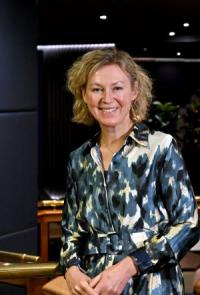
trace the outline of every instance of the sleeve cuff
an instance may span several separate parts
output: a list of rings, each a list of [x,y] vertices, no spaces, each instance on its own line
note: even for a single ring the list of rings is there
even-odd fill
[[[138,250],[132,254],[131,255],[133,258],[136,264],[139,271],[139,274],[142,274],[148,272],[152,269],[153,265],[151,261],[150,257],[143,248]]]
[[[81,266],[81,260],[78,258],[73,258],[67,263],[64,276],[65,277],[67,270],[72,266],[77,266],[81,272],[86,273],[86,272]]]
[[[66,267],[66,271],[69,267],[73,266],[77,266],[80,267],[81,262],[79,258],[75,258],[75,257],[71,259],[67,262]]]

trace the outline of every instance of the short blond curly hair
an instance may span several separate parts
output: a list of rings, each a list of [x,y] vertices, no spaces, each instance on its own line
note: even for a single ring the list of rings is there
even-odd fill
[[[87,52],[76,60],[68,71],[67,74],[67,86],[70,91],[74,96],[73,111],[73,116],[72,121],[77,123],[81,123],[89,126],[93,125],[96,121],[89,111],[87,106],[84,101],[82,96],[82,92],[86,87],[89,75],[93,74],[96,70],[106,65],[117,64],[122,70],[128,74],[132,88],[137,82],[138,92],[137,98],[133,101],[130,113],[131,118],[135,123],[146,119],[148,114],[149,107],[151,103],[152,99],[152,81],[148,74],[142,67],[135,63],[133,59],[127,52],[114,48],[112,49],[99,49]]]

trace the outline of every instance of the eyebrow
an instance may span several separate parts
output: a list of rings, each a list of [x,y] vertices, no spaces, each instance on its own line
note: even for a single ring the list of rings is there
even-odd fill
[[[120,80],[115,82],[114,82],[110,85],[115,85],[119,83],[125,84],[125,82]],[[101,86],[103,85],[97,82],[94,83],[91,83],[90,86]]]

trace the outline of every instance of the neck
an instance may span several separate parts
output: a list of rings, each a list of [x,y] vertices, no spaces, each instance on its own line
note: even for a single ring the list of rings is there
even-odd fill
[[[111,146],[116,143],[120,143],[124,142],[125,139],[132,129],[133,128],[133,124],[132,124],[126,128],[122,130],[110,128],[101,128],[100,145],[103,146],[101,145],[107,146]]]

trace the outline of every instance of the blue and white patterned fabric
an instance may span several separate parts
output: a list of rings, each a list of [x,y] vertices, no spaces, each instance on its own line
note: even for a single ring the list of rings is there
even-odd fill
[[[93,277],[109,266],[116,263],[128,255],[133,257],[137,264],[139,271],[138,275],[130,279],[125,288],[123,294],[155,295],[160,294],[177,295],[184,294],[183,279],[179,261],[186,253],[199,239],[198,218],[197,207],[187,171],[174,139],[171,135],[156,131],[150,131],[144,123],[138,123],[133,128],[122,147],[114,156],[105,177],[103,169],[99,147],[97,142],[98,135],[71,153],[68,161],[67,190],[63,213],[62,227],[63,231],[60,264],[63,271],[71,265],[77,265],[84,269],[89,276]]]

